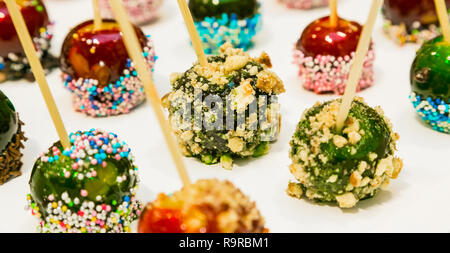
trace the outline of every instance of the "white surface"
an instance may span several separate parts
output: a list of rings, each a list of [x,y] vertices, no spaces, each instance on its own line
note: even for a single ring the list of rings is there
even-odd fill
[[[421,123],[408,99],[409,91],[409,69],[414,56],[416,46],[398,47],[383,35],[380,15],[373,35],[376,45],[376,85],[360,94],[372,106],[381,105],[393,123],[395,131],[400,132],[399,154],[404,160],[404,169],[397,180],[392,181],[388,191],[384,191],[372,199],[360,202],[355,209],[343,210],[333,206],[323,206],[309,201],[290,198],[284,192],[291,177],[289,172],[288,143],[302,112],[319,100],[327,100],[334,96],[319,96],[304,90],[299,83],[296,66],[292,65],[292,48],[304,27],[313,20],[327,14],[327,8],[309,11],[288,10],[275,0],[263,0],[264,29],[256,38],[256,46],[250,53],[255,56],[265,49],[272,58],[275,72],[284,80],[287,92],[279,98],[282,105],[283,125],[279,141],[272,146],[269,154],[259,159],[239,164],[231,171],[226,171],[219,166],[206,166],[194,159],[185,159],[192,179],[216,177],[231,180],[255,201],[266,219],[268,228],[274,232],[450,232],[450,162],[450,136],[436,132]],[[146,104],[124,116],[96,119],[74,112],[71,105],[71,94],[65,90],[57,69],[48,78],[68,131],[84,130],[92,128],[99,128],[115,132],[130,145],[140,170],[141,182],[139,196],[142,201],[152,201],[158,192],[170,192],[180,188],[181,184],[150,106]],[[29,191],[28,181],[35,159],[57,139],[37,85],[22,81],[1,84],[0,88],[13,102],[24,122],[26,135],[29,139],[25,146],[23,175],[0,187],[0,232],[36,232],[37,220],[24,210],[26,195]],[[192,65],[195,55],[188,42],[188,36],[174,0],[165,0],[159,21],[142,28],[153,36],[159,58],[156,65],[155,80],[161,96],[169,91],[169,75],[173,72],[182,72]],[[91,17],[90,0],[45,0],[51,17],[56,23],[52,52],[58,55],[63,39],[70,28]],[[339,8],[340,16],[364,23],[371,2],[358,0],[341,0]]]

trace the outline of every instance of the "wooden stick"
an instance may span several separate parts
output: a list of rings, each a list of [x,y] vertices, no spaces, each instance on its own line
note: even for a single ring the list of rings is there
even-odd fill
[[[121,28],[123,35],[123,39],[130,56],[133,61],[139,77],[143,84],[148,99],[153,107],[167,143],[181,179],[185,187],[191,183],[185,166],[183,162],[182,157],[178,149],[178,146],[171,132],[171,128],[163,113],[161,101],[159,98],[158,94],[152,79],[152,73],[145,61],[142,53],[142,49],[140,45],[134,29],[129,21],[128,15],[125,10],[121,0],[109,0],[112,9],[117,21]]]
[[[377,16],[380,9],[383,3],[383,0],[373,0],[369,16],[365,25],[362,32],[361,38],[360,38],[356,52],[347,82],[345,92],[342,98],[342,102],[339,113],[337,116],[337,123],[336,128],[339,133],[341,131],[347,118],[349,112],[356,92],[356,88],[362,74],[363,67],[364,61],[370,46],[371,42],[372,33]]]
[[[182,14],[184,20],[192,42],[195,51],[200,65],[205,66],[208,62],[202,46],[201,40],[197,30],[196,29],[193,19],[192,15],[185,0],[176,0],[178,1],[178,5]]]
[[[6,4],[14,25],[17,31],[17,33],[27,57],[33,73],[38,84],[53,122],[55,128],[60,139],[62,146],[66,149],[70,148],[70,141],[68,135],[53,97],[48,85],[42,65],[36,53],[35,48],[25,22],[15,0],[3,0]]]
[[[94,12],[94,30],[100,30],[102,26],[102,19],[99,5],[99,1],[97,0],[92,0],[92,4]]]
[[[330,12],[330,24],[332,27],[336,27],[338,26],[338,22],[337,5],[337,0],[330,0],[329,4]]]
[[[445,0],[435,0],[435,3],[438,16],[440,23],[440,25],[445,42],[450,43],[450,33],[449,18],[447,9],[446,5]]]

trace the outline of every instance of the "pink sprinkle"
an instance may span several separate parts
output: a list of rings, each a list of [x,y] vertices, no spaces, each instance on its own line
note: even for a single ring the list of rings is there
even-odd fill
[[[104,160],[102,163],[102,167],[104,168],[108,165],[107,164]]]
[[[96,159],[92,159],[91,162],[92,165],[96,165],[98,163]]]
[[[116,160],[120,160],[121,158],[122,157],[118,154],[116,154],[115,157]]]
[[[94,178],[95,177],[97,176],[97,172],[95,170],[91,172],[91,174]]]
[[[69,178],[71,174],[69,173],[71,172],[66,171],[64,175],[65,175],[65,178]]]
[[[88,195],[88,191],[83,189],[83,190],[80,191],[80,195],[83,197],[87,197]]]
[[[107,205],[106,210],[108,212],[112,211],[111,210],[111,206],[109,205]]]
[[[79,165],[77,163],[73,163],[72,166],[73,169],[76,170],[78,169]]]

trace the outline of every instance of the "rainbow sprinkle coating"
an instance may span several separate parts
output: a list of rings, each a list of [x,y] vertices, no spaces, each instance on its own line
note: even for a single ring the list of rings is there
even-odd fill
[[[316,57],[306,56],[302,51],[297,49],[294,46],[294,64],[299,65],[299,76],[305,89],[313,91],[317,94],[330,93],[343,94],[345,90],[345,84],[348,77],[355,53],[353,52],[350,56],[338,57],[327,55],[317,55]],[[375,58],[375,53],[372,45],[367,55],[364,63],[363,72],[359,83],[357,87],[357,91],[360,91],[373,85],[374,79],[374,74],[373,65]]]
[[[59,142],[52,146],[46,154],[42,154],[35,164],[30,181],[31,193],[27,196],[28,207],[33,215],[39,218],[39,231],[46,233],[108,233],[131,232],[130,226],[139,216],[143,207],[141,203],[135,198],[138,180],[138,170],[133,163],[133,157],[127,144],[118,140],[117,135],[93,129],[85,132],[80,131],[69,135],[72,146],[64,151]]]
[[[241,48],[247,50],[253,46],[252,38],[262,29],[262,21],[260,12],[251,17],[239,20],[236,14],[227,15],[227,13],[223,13],[221,18],[211,17],[206,17],[203,21],[195,22],[196,27],[202,40],[205,53],[208,54],[219,54],[219,48],[227,42],[231,43],[236,48]]]
[[[425,29],[420,29],[421,25],[419,21],[415,22],[413,25],[413,29],[410,34],[407,30],[405,24],[397,25],[393,25],[390,20],[385,20],[384,24],[383,29],[385,33],[390,39],[395,41],[399,45],[403,45],[407,43],[413,43],[422,44],[426,41],[432,39],[441,34],[440,28],[434,24],[430,25]]]
[[[27,59],[25,55],[13,53],[10,53],[6,58],[0,56],[0,76],[5,76],[5,78],[0,78],[0,82],[8,80],[15,80],[20,79],[27,75],[27,73],[31,73],[29,64]],[[46,27],[40,28],[40,33],[38,37],[34,37],[33,40],[35,47],[37,55],[43,63],[44,70],[47,72],[51,69],[57,66],[54,62],[55,62],[54,57],[48,52],[50,48],[51,42],[53,35],[52,31],[55,23],[51,23]]]
[[[279,0],[279,2],[286,4],[288,8],[297,9],[310,9],[318,7],[320,7],[328,5],[329,0]]]
[[[101,117],[112,116],[129,113],[134,108],[142,103],[145,99],[145,95],[144,90],[135,70],[131,59],[127,59],[127,63],[122,75],[116,83],[112,83],[102,88],[98,87],[98,80],[92,79],[86,79],[82,78],[74,79],[66,73],[63,73],[62,77],[65,82],[65,86],[73,93],[73,105],[76,111],[81,112],[89,116],[96,117]],[[143,54],[149,67],[152,70],[157,59],[152,41],[147,34],[147,44],[143,49]]]
[[[430,97],[425,98],[413,92],[410,94],[410,99],[414,107],[423,120],[431,126],[434,130],[439,131],[445,133],[450,133],[450,99],[447,101],[438,98],[434,99]]]
[[[132,23],[139,24],[143,24],[154,20],[157,16],[158,11],[162,4],[163,0],[123,0],[123,3],[128,12],[130,18]],[[102,17],[110,19],[114,19],[114,15],[108,2],[108,0],[100,0],[99,3],[102,13]]]

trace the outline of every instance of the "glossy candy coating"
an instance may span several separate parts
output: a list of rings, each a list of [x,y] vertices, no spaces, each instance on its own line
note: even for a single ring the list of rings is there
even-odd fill
[[[450,44],[443,41],[443,37],[440,36],[430,41],[425,43],[417,53],[416,57],[412,65],[411,72],[411,83],[413,92],[424,97],[430,97],[434,99],[441,99],[449,103],[450,97]]]
[[[288,193],[293,196],[300,197],[304,194],[309,198],[319,202],[337,202],[341,208],[352,208],[358,201],[372,197],[378,192],[381,186],[389,182],[390,178],[396,178],[400,172],[402,167],[401,159],[394,157],[398,135],[392,131],[390,121],[384,117],[380,108],[371,108],[360,98],[355,98],[342,131],[338,133],[335,128],[336,124],[335,116],[339,111],[341,104],[340,100],[334,100],[316,105],[304,113],[298,125],[295,133],[290,143],[291,147],[290,156],[293,163],[289,169],[299,182],[289,184]]]
[[[183,222],[183,218],[180,210],[182,206],[178,203],[171,203],[170,198],[163,194],[158,195],[158,201],[160,201],[159,207],[154,206],[154,205],[146,207],[140,217],[138,228],[138,233],[184,233],[186,228],[182,227]]]
[[[232,14],[236,14],[239,19],[243,19],[252,16],[257,13],[258,5],[258,0],[189,0],[189,7],[195,21],[200,21],[208,17],[220,17],[223,13]]]
[[[53,196],[56,200],[63,199],[62,194],[66,193],[71,197],[79,196],[81,200],[99,202],[98,196],[102,197],[100,203],[107,203],[111,205],[115,202],[119,202],[126,196],[131,196],[130,190],[137,184],[137,176],[128,172],[134,170],[134,166],[131,160],[124,156],[118,160],[115,155],[104,152],[105,156],[101,158],[102,162],[94,163],[91,162],[95,155],[88,155],[83,159],[77,161],[84,161],[84,165],[80,165],[75,168],[73,166],[77,159],[69,156],[71,155],[64,151],[59,142],[54,144],[45,155],[48,161],[43,161],[42,157],[38,158],[34,165],[30,180],[31,196],[41,212],[44,216],[48,215],[45,207],[50,203],[49,196]],[[68,209],[73,208],[74,211],[78,209],[76,203],[68,204]],[[126,175],[126,180],[118,182],[117,178],[122,175]],[[86,190],[86,196],[80,196],[81,189]],[[97,144],[92,142],[88,145],[92,147]],[[87,177],[85,173],[90,173],[92,177]],[[76,135],[71,135],[71,139],[76,138]],[[95,156],[98,162],[98,152]],[[85,175],[80,180],[79,175]],[[72,145],[71,150],[77,148]],[[106,137],[104,142],[108,142]]]
[[[390,20],[393,25],[405,24],[405,25],[409,33],[417,27],[413,27],[415,22],[420,22],[420,25],[427,26],[433,24],[438,24],[438,19],[436,14],[434,0],[384,0],[383,13],[386,19]],[[447,6],[450,6],[450,0],[446,0]]]
[[[390,153],[391,132],[384,120],[376,111],[362,103],[354,101],[351,109],[349,113],[349,117],[353,117],[359,120],[359,126],[365,133],[365,134],[356,146],[346,146],[338,148],[332,141],[322,144],[321,148],[328,161],[330,168],[322,168],[320,169],[344,168],[355,168],[361,159],[366,157],[373,152],[380,158],[384,157]],[[308,120],[302,120],[299,124],[295,136],[300,139],[308,139],[312,137],[307,134],[310,128]],[[307,118],[317,115],[327,103],[313,108],[307,112]],[[356,152],[352,152],[352,148],[356,148]],[[298,149],[293,148],[292,152],[294,152]],[[326,182],[316,182],[321,184]]]
[[[301,51],[307,56],[314,57],[318,55],[331,55],[337,57],[349,56],[352,52],[356,51],[362,28],[357,22],[349,21],[339,18],[338,26],[335,27],[331,26],[329,17],[323,17],[313,22],[306,27],[296,45],[296,48]]]
[[[3,151],[16,133],[18,128],[18,122],[17,115],[15,109],[13,105],[6,95],[0,90],[0,152],[4,152]]]
[[[18,37],[5,3],[2,1],[0,1],[0,57],[6,57],[9,53],[22,54],[23,50]],[[49,26],[49,19],[44,5],[41,0],[16,0],[20,7],[21,12],[24,18],[31,36],[34,37],[38,37],[40,34],[40,29]]]
[[[79,78],[94,79],[99,81],[99,86],[103,87],[118,80],[126,66],[129,57],[120,33],[120,29],[117,23],[111,20],[104,20],[102,30],[94,31],[93,21],[91,20],[83,23],[74,28],[67,36],[64,42],[62,49],[61,65],[62,71],[70,75],[75,78]],[[146,44],[146,37],[139,28],[134,26],[142,47]]]

